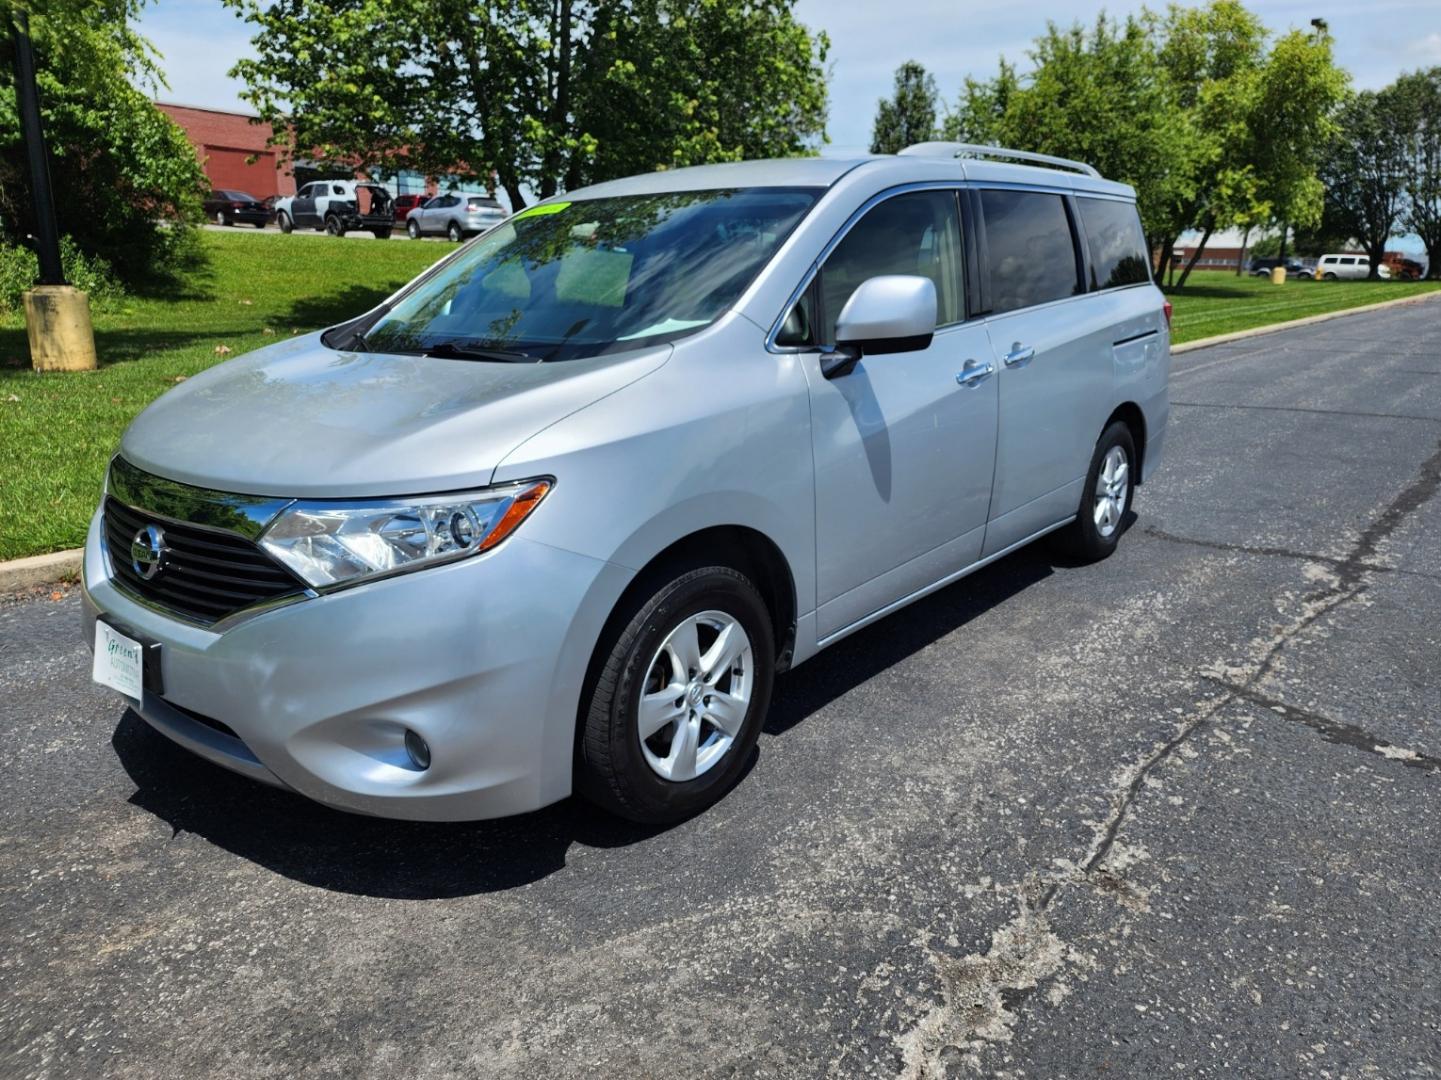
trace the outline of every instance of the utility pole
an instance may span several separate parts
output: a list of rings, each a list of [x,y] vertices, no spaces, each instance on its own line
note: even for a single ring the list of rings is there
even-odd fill
[[[40,282],[24,294],[29,345],[33,367],[37,370],[93,370],[97,365],[87,294],[65,284],[60,254],[58,230],[41,119],[34,58],[27,12],[15,11],[13,20],[17,93],[23,137],[25,141],[31,181],[31,199],[36,221]]]

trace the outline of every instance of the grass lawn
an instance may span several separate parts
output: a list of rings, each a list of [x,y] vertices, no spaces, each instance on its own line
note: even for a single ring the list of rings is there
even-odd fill
[[[1284,321],[1439,290],[1441,282],[1401,282],[1375,281],[1332,282],[1294,279],[1281,286],[1274,286],[1267,279],[1236,275],[1229,271],[1196,271],[1190,277],[1184,289],[1167,294],[1174,305],[1172,343],[1180,343]]]
[[[93,373],[40,375],[30,371],[22,315],[0,315],[0,560],[79,546],[98,495],[104,467],[130,418],[176,382],[223,359],[297,333],[320,328],[364,311],[452,248],[442,243],[381,242],[273,234],[201,232],[210,265],[178,294],[136,296],[94,316],[101,369]],[[1215,271],[1193,273],[1186,289],[1174,294],[1174,340],[1179,342],[1441,288],[1441,283],[1291,282],[1278,288],[1267,281]]]
[[[104,468],[127,424],[145,405],[182,379],[222,360],[296,333],[318,329],[364,311],[453,248],[445,243],[353,240],[304,235],[203,232],[199,235],[210,264],[180,295],[132,297],[93,315],[101,369],[93,373],[41,374],[30,371],[23,314],[0,315],[0,560],[80,546],[97,499]]]

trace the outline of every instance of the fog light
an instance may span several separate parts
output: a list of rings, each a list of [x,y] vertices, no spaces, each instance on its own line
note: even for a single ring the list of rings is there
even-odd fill
[[[422,771],[429,769],[431,762],[431,751],[425,740],[415,731],[407,729],[404,736],[404,745],[407,753],[414,767]]]

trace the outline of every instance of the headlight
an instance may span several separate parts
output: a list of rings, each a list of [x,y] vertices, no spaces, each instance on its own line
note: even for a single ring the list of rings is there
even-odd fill
[[[494,547],[510,535],[544,498],[553,484],[547,480],[536,480],[460,494],[396,499],[344,501],[299,501],[280,513],[258,542],[269,553],[314,588],[322,589],[462,558]]]

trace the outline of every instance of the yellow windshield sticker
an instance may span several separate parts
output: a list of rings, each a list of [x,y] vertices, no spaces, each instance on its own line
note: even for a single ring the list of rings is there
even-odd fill
[[[530,207],[515,215],[516,219],[528,217],[555,214],[561,212],[573,204],[569,202],[558,202],[541,204]]]

